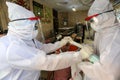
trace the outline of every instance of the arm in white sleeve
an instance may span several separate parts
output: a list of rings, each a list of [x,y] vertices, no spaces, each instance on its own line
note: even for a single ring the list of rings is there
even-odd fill
[[[120,62],[119,64],[120,56],[120,46],[118,43],[117,45],[115,41],[111,46],[111,47],[105,49],[105,51],[102,47],[101,52],[102,50],[101,54],[102,53],[100,56],[100,61],[96,62],[93,64],[83,63],[78,65],[80,69],[82,69],[86,76],[92,80],[107,80],[105,79],[112,80],[119,80],[120,74],[119,69],[120,71]]]
[[[60,46],[60,42],[58,41],[53,44],[54,43],[42,44],[41,45],[40,50],[42,50],[46,52],[47,53],[53,52],[60,48],[61,47],[63,46]]]
[[[106,80],[106,78],[109,80],[113,80],[112,76],[113,78],[113,74],[111,74],[111,71],[109,70],[111,70],[109,65],[109,67],[105,65],[107,65],[108,64],[103,65],[105,64],[102,64],[99,62],[94,63],[94,64],[86,62],[84,62],[78,65],[78,67],[83,71],[86,76],[92,80]]]
[[[16,42],[14,42],[8,47],[7,52],[7,58],[8,62],[12,67],[20,69],[35,70],[55,70],[65,68],[70,66],[74,63],[76,63],[76,62],[81,60],[82,59],[77,59],[79,58],[75,55],[71,53],[76,53],[74,52],[68,52],[60,54],[46,55],[47,54],[43,51],[32,47],[30,47],[24,44],[20,44]]]
[[[55,51],[61,47],[62,47],[68,43],[68,42],[72,40],[72,38],[70,37],[65,37],[60,41],[58,41],[53,44],[52,43],[44,44],[38,42],[37,45],[38,43],[39,45],[38,45],[39,47],[40,49],[46,52],[47,53],[49,53]],[[40,47],[39,44],[40,46],[41,45]]]

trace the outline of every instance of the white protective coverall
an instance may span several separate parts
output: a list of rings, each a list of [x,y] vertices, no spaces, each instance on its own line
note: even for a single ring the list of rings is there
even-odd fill
[[[38,79],[40,75],[40,70],[56,70],[68,67],[72,65],[74,63],[81,61],[81,59],[78,54],[80,53],[78,52],[67,52],[59,54],[47,55],[46,54],[55,50],[61,47],[60,44],[61,42],[59,41],[54,44],[48,43],[50,44],[43,44],[38,41],[35,38],[33,43],[32,39],[35,37],[36,33],[34,36],[34,28],[36,21],[26,20],[20,20],[18,21],[9,22],[8,27],[8,34],[5,36],[0,38],[0,80],[38,80]],[[10,21],[17,19],[33,17],[35,17],[35,15],[30,11],[20,6],[13,3],[7,2],[9,17]],[[75,54],[70,54],[73,53]]]
[[[79,64],[79,66],[83,71],[87,77],[86,80],[120,80],[120,61],[119,63],[120,59],[120,24],[119,24],[115,22],[116,18],[115,17],[114,12],[107,12],[109,13],[104,13],[100,15],[99,15],[96,17],[98,21],[98,23],[94,25],[97,25],[92,29],[96,30],[95,37],[94,46],[96,53],[96,54],[100,55],[100,59],[99,61],[94,63],[95,64],[85,63]],[[111,4],[110,4],[109,0],[95,0],[90,9],[88,15],[89,16],[99,13],[109,10],[113,9]],[[93,29],[96,27],[98,29]]]

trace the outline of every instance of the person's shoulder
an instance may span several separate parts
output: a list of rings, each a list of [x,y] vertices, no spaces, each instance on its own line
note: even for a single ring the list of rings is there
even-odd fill
[[[5,46],[9,45],[10,41],[9,43],[9,38],[6,36],[2,36],[4,37],[0,37],[0,45],[7,45]]]
[[[1,36],[0,39],[0,43],[2,41],[6,41],[7,37],[5,36]]]

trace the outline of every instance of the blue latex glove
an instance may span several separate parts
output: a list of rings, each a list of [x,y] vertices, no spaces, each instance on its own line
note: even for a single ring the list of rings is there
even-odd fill
[[[93,63],[94,63],[99,61],[99,57],[97,55],[93,54],[89,56],[89,61]]]

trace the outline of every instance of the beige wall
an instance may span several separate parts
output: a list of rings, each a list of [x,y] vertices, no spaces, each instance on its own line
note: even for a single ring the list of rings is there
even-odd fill
[[[0,22],[1,20],[0,25],[1,26],[3,30],[7,29],[8,17],[7,10],[7,6],[5,4],[5,0],[0,0]]]
[[[44,24],[43,22],[42,26],[45,38],[49,38],[52,34],[51,35],[51,31],[53,31],[53,21],[50,22],[52,23],[46,24],[48,23]]]
[[[68,23],[69,21],[68,25],[70,26],[74,26],[77,22],[82,22],[83,24],[85,17],[86,19],[88,11],[75,11],[77,12],[72,12],[68,14]]]
[[[63,24],[63,19],[64,17],[67,18],[68,22],[67,26],[70,27],[74,26],[77,22],[82,22],[83,24],[84,20],[87,16],[88,11],[77,11],[75,12],[68,12],[70,13],[64,12],[59,12],[59,26],[61,27],[65,27]]]

